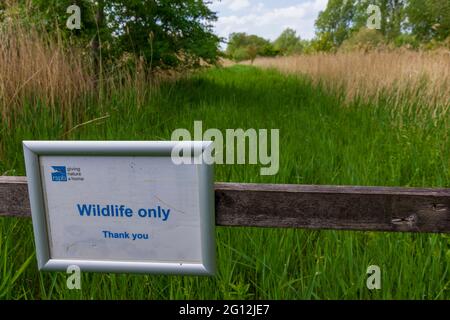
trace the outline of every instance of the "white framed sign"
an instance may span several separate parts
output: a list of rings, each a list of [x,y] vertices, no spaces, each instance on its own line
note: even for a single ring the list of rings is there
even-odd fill
[[[215,256],[213,166],[197,160],[212,142],[192,141],[157,142],[143,141],[24,141],[23,144],[39,270],[51,271],[66,270],[69,265],[77,265],[83,271],[148,273],[212,275],[215,271]],[[192,164],[176,164],[170,156],[175,146],[191,150]]]

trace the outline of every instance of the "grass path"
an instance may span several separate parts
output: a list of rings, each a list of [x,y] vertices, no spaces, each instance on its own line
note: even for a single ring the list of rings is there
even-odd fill
[[[89,105],[80,109],[87,120],[109,115],[102,120],[78,127],[67,135],[66,139],[149,140],[169,140],[173,129],[186,128],[192,131],[194,120],[202,120],[204,128],[280,129],[280,170],[277,176],[265,177],[259,175],[259,166],[245,165],[216,165],[216,181],[318,184],[335,184],[401,186],[450,187],[449,118],[433,116],[433,112],[423,112],[423,106],[408,105],[400,110],[391,108],[388,98],[366,103],[343,104],[343,94],[330,93],[312,84],[309,80],[245,66],[234,66],[230,68],[206,70],[176,82],[164,84],[138,107],[135,103],[135,91],[113,94],[110,100],[101,107]],[[65,285],[65,273],[37,273],[34,255],[31,221],[26,219],[1,218],[0,223],[0,298],[83,298],[172,299],[176,298],[303,299],[325,298],[330,299],[384,298],[437,299],[450,298],[450,236],[443,235],[244,228],[217,228],[218,275],[213,278],[176,276],[83,274],[82,291],[69,291]],[[6,128],[0,130],[3,151],[0,155],[0,171],[12,175],[25,174],[20,141],[27,139],[60,139],[67,130],[63,125],[66,114],[51,114],[44,106],[29,107],[25,103],[23,113],[18,115],[13,131]],[[382,272],[382,290],[370,291],[366,288],[366,268],[372,264],[380,265]]]

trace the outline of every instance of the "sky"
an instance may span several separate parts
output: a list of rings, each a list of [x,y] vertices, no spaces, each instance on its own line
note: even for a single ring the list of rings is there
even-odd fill
[[[314,23],[320,11],[325,9],[328,0],[219,0],[212,0],[210,7],[213,11],[217,12],[218,20],[215,24],[215,31],[218,35],[227,39],[230,33],[235,32],[245,32],[251,34],[255,34],[264,38],[272,40],[276,39],[281,32],[288,27],[296,30],[298,35],[303,39],[311,39],[314,35]]]

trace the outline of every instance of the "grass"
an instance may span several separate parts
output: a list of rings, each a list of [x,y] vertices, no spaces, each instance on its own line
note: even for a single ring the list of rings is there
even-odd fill
[[[24,175],[24,168],[21,141],[26,139],[169,140],[173,129],[188,128],[192,133],[194,120],[203,120],[203,128],[231,128],[280,129],[280,169],[278,175],[270,177],[259,176],[259,166],[247,165],[216,165],[216,181],[397,186],[450,187],[449,116],[444,112],[423,112],[423,105],[406,100],[399,108],[398,98],[395,108],[390,95],[381,95],[375,100],[354,99],[349,101],[343,91],[330,91],[307,78],[244,66],[235,66],[230,68],[205,70],[177,80],[164,82],[140,103],[135,104],[139,94],[132,90],[111,92],[101,108],[92,102],[83,101],[83,121],[102,118],[77,127],[78,121],[67,122],[66,109],[50,108],[40,102],[24,100],[12,126],[0,127],[0,173],[11,175]],[[27,219],[0,218],[0,298],[51,299],[232,299],[450,299],[450,239],[449,235],[297,230],[291,229],[217,228],[218,275],[210,277],[101,274],[82,274],[82,291],[67,290],[65,273],[38,273],[35,262],[31,221]],[[366,268],[373,264],[380,265],[382,273],[382,290],[371,291],[366,288]]]

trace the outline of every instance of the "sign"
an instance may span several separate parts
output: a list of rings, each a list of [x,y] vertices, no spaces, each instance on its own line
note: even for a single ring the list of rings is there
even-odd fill
[[[82,271],[154,273],[177,274],[211,274],[215,273],[214,210],[213,170],[211,165],[198,161],[177,165],[170,156],[174,147],[190,150],[193,158],[201,157],[211,142],[191,141],[178,142],[66,141],[23,141],[24,150],[39,270],[65,270],[70,265],[78,265]]]

